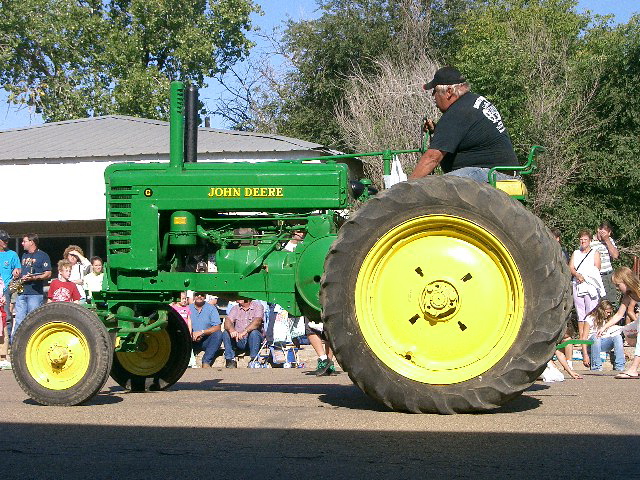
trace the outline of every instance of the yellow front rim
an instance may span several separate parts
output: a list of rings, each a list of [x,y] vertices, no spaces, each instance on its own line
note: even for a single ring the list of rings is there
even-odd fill
[[[82,380],[88,369],[91,354],[86,337],[75,326],[65,322],[50,322],[39,327],[28,340],[26,348],[26,365],[31,376],[41,385],[52,390],[63,390],[72,387]]]
[[[392,370],[409,379],[430,384],[449,384],[462,382],[480,376],[502,359],[514,343],[523,321],[524,309],[523,283],[518,269],[506,246],[483,227],[460,217],[445,215],[429,215],[415,218],[395,227],[376,242],[367,255],[358,274],[355,291],[355,306],[357,321],[366,342],[376,356]]]
[[[141,376],[149,376],[154,374],[161,370],[167,363],[169,359],[171,351],[171,343],[169,335],[165,329],[161,331],[145,333],[143,341],[141,344],[142,350],[137,352],[115,352],[120,364],[129,372]]]

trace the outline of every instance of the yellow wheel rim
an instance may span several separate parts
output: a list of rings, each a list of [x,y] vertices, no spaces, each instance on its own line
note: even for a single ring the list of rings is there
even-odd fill
[[[142,345],[143,350],[136,352],[115,352],[120,364],[129,372],[141,376],[149,376],[154,374],[161,370],[167,363],[169,359],[171,351],[171,343],[169,335],[165,329],[161,331],[145,333]]]
[[[378,358],[392,370],[412,380],[432,384],[452,384],[475,378],[488,370],[504,357],[516,339],[523,320],[524,306],[523,284],[518,268],[505,245],[484,228],[466,219],[447,215],[432,215],[414,218],[394,228],[377,241],[367,255],[358,274],[355,291],[355,308],[358,323],[367,344]]]
[[[86,337],[75,326],[65,322],[50,322],[41,326],[32,334],[27,343],[26,350],[26,365],[31,376],[41,385],[52,390],[63,390],[72,387],[81,381],[88,369],[91,354]]]

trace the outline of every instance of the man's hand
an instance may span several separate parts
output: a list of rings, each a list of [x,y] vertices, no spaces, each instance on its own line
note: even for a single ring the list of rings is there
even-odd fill
[[[239,335],[239,333],[237,331],[233,330],[229,332],[230,337],[237,340]]]
[[[240,340],[246,337],[247,337],[248,333],[245,329],[244,331],[239,333],[237,332],[236,332],[238,336],[237,335],[237,340]]]
[[[433,133],[435,129],[435,125],[432,119],[425,119],[422,130],[425,133],[429,132],[427,133],[433,134]]]
[[[205,332],[201,330],[202,331],[196,331],[192,333],[192,337],[193,341],[200,341],[205,336]]]
[[[36,280],[36,274],[28,273],[24,275],[23,275],[21,279],[22,282],[25,283],[32,282],[30,281]]]

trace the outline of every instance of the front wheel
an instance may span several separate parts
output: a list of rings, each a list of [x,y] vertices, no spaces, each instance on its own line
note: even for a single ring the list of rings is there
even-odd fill
[[[107,380],[113,357],[112,344],[105,326],[94,313],[76,304],[59,302],[47,304],[31,312],[20,325],[15,335],[12,347],[13,372],[19,385],[31,398],[43,405],[71,406],[85,402],[98,393]]]
[[[495,408],[521,393],[537,378],[552,355],[570,307],[566,266],[561,258],[559,247],[540,220],[507,195],[488,186],[458,177],[431,177],[417,181],[401,183],[368,202],[343,226],[326,260],[321,295],[325,323],[332,347],[340,364],[366,393],[395,410],[440,413],[473,412]]]
[[[140,351],[134,352],[115,352],[111,376],[118,384],[128,390],[136,392],[164,390],[178,381],[187,369],[191,354],[191,339],[187,325],[179,314],[172,309],[162,307],[152,313],[151,318],[154,319],[165,315],[168,322],[166,328],[160,331],[144,333]]]

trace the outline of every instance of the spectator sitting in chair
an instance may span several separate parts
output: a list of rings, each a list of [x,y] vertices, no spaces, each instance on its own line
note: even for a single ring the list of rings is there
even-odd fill
[[[244,350],[248,349],[251,360],[249,367],[258,354],[262,343],[262,337],[261,329],[263,322],[264,312],[264,308],[259,301],[248,299],[239,299],[238,304],[232,307],[228,312],[225,321],[225,331],[223,332],[224,352],[226,368],[237,368],[236,354],[235,349]]]
[[[202,368],[209,368],[213,362],[217,351],[219,350],[222,342],[221,321],[217,309],[209,304],[205,302],[206,294],[201,292],[194,292],[194,303],[189,306],[189,316],[191,320],[192,334],[192,344],[194,353],[205,352],[202,361]]]

